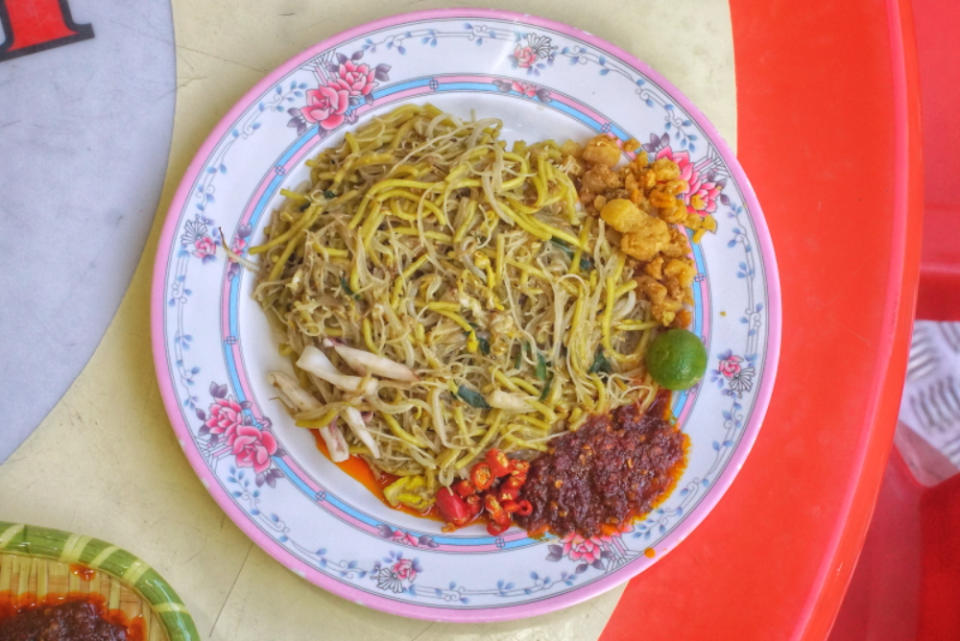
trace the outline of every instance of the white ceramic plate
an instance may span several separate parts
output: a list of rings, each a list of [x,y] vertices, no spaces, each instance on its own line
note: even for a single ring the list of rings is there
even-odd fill
[[[260,82],[221,121],[199,151],[182,182],[168,214],[156,260],[152,302],[153,347],[160,386],[173,427],[193,468],[223,509],[257,544],[297,573],[339,595],[391,613],[431,619],[473,621],[526,617],[571,605],[635,576],[680,542],[716,504],[740,468],[758,432],[770,395],[779,352],[780,298],[774,254],[759,206],[738,162],[703,116],[668,83],[628,53],[572,27],[537,18],[495,11],[456,9],[401,15],[347,31],[295,57]],[[312,434],[294,426],[265,380],[267,371],[284,366],[263,314],[250,297],[253,275],[224,259],[220,233],[237,252],[260,241],[265,222],[281,201],[279,189],[300,185],[309,174],[303,162],[357,124],[406,102],[428,102],[463,116],[499,117],[507,138],[583,140],[601,131],[642,141],[650,154],[669,154],[682,166],[692,187],[718,219],[719,229],[693,246],[697,268],[694,331],[704,339],[709,355],[708,375],[697,388],[674,396],[674,410],[692,443],[687,468],[673,493],[658,509],[617,536],[534,540],[516,527],[494,538],[479,524],[448,534],[435,523],[391,510],[317,451]],[[347,89],[353,99],[342,103],[331,86]]]

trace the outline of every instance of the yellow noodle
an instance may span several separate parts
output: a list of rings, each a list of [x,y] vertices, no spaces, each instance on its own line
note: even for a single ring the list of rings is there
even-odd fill
[[[264,242],[250,253],[262,255],[255,297],[283,332],[282,349],[294,362],[307,345],[323,349],[343,374],[359,375],[322,340],[328,338],[412,368],[416,380],[392,380],[376,375],[377,390],[362,396],[300,373],[299,384],[319,402],[318,409],[296,415],[299,426],[340,426],[351,452],[362,455],[379,470],[402,476],[421,476],[425,489],[451,483],[491,447],[528,457],[545,450],[550,439],[580,424],[590,412],[653,398],[654,386],[638,377],[637,358],[654,333],[647,303],[615,307],[623,296],[639,301],[640,290],[615,241],[580,206],[574,183],[561,164],[565,156],[552,141],[527,145],[519,140],[510,151],[499,137],[501,124],[493,119],[464,122],[429,105],[406,105],[359,127],[311,160],[311,185],[301,192],[284,191],[285,201],[266,226]],[[380,453],[377,459],[338,418],[348,406],[360,410]],[[487,398],[495,391],[522,398],[529,411],[492,408]],[[602,375],[592,369],[598,356],[605,356],[613,372]]]

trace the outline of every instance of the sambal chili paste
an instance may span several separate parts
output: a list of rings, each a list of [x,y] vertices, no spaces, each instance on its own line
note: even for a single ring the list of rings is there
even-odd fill
[[[0,620],[0,641],[128,641],[127,631],[124,626],[105,620],[94,603],[85,601],[70,601],[56,605],[48,605],[27,609]]]
[[[529,501],[534,508],[528,516],[517,516],[518,524],[534,534],[548,530],[560,536],[575,532],[585,537],[607,534],[632,518],[649,512],[673,486],[684,465],[686,436],[664,417],[669,401],[669,393],[660,393],[645,413],[635,404],[623,406],[608,414],[591,417],[579,429],[553,440],[551,451],[533,460],[521,497]]]

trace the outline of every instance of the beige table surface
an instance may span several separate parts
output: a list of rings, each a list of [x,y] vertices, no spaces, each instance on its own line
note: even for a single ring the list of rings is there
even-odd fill
[[[229,641],[335,639],[430,641],[443,639],[548,640],[597,639],[623,590],[617,589],[567,610],[521,621],[469,626],[406,619],[369,610],[313,586],[275,562],[242,534],[211,499],[186,462],[168,423],[154,378],[149,331],[149,290],[157,238],[174,189],[200,143],[227,109],[269,71],[302,50],[342,30],[394,13],[473,3],[424,1],[392,2],[369,0],[341,3],[318,0],[173,0],[178,79],[174,132],[163,195],[142,258],[120,308],[86,368],[32,436],[0,468],[0,518],[94,535],[129,549],[157,568],[179,590],[205,638]],[[572,24],[613,42],[650,64],[696,103],[732,146],[736,146],[736,98],[730,16],[726,0],[616,1],[529,0],[517,4],[496,0],[478,6],[517,10]]]

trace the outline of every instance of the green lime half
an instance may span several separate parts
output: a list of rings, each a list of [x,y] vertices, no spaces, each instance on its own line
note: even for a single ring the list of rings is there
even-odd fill
[[[679,390],[690,388],[701,379],[706,369],[707,355],[703,343],[696,335],[686,329],[671,329],[657,336],[650,345],[645,356],[645,363],[647,370],[656,382],[666,389]]]

